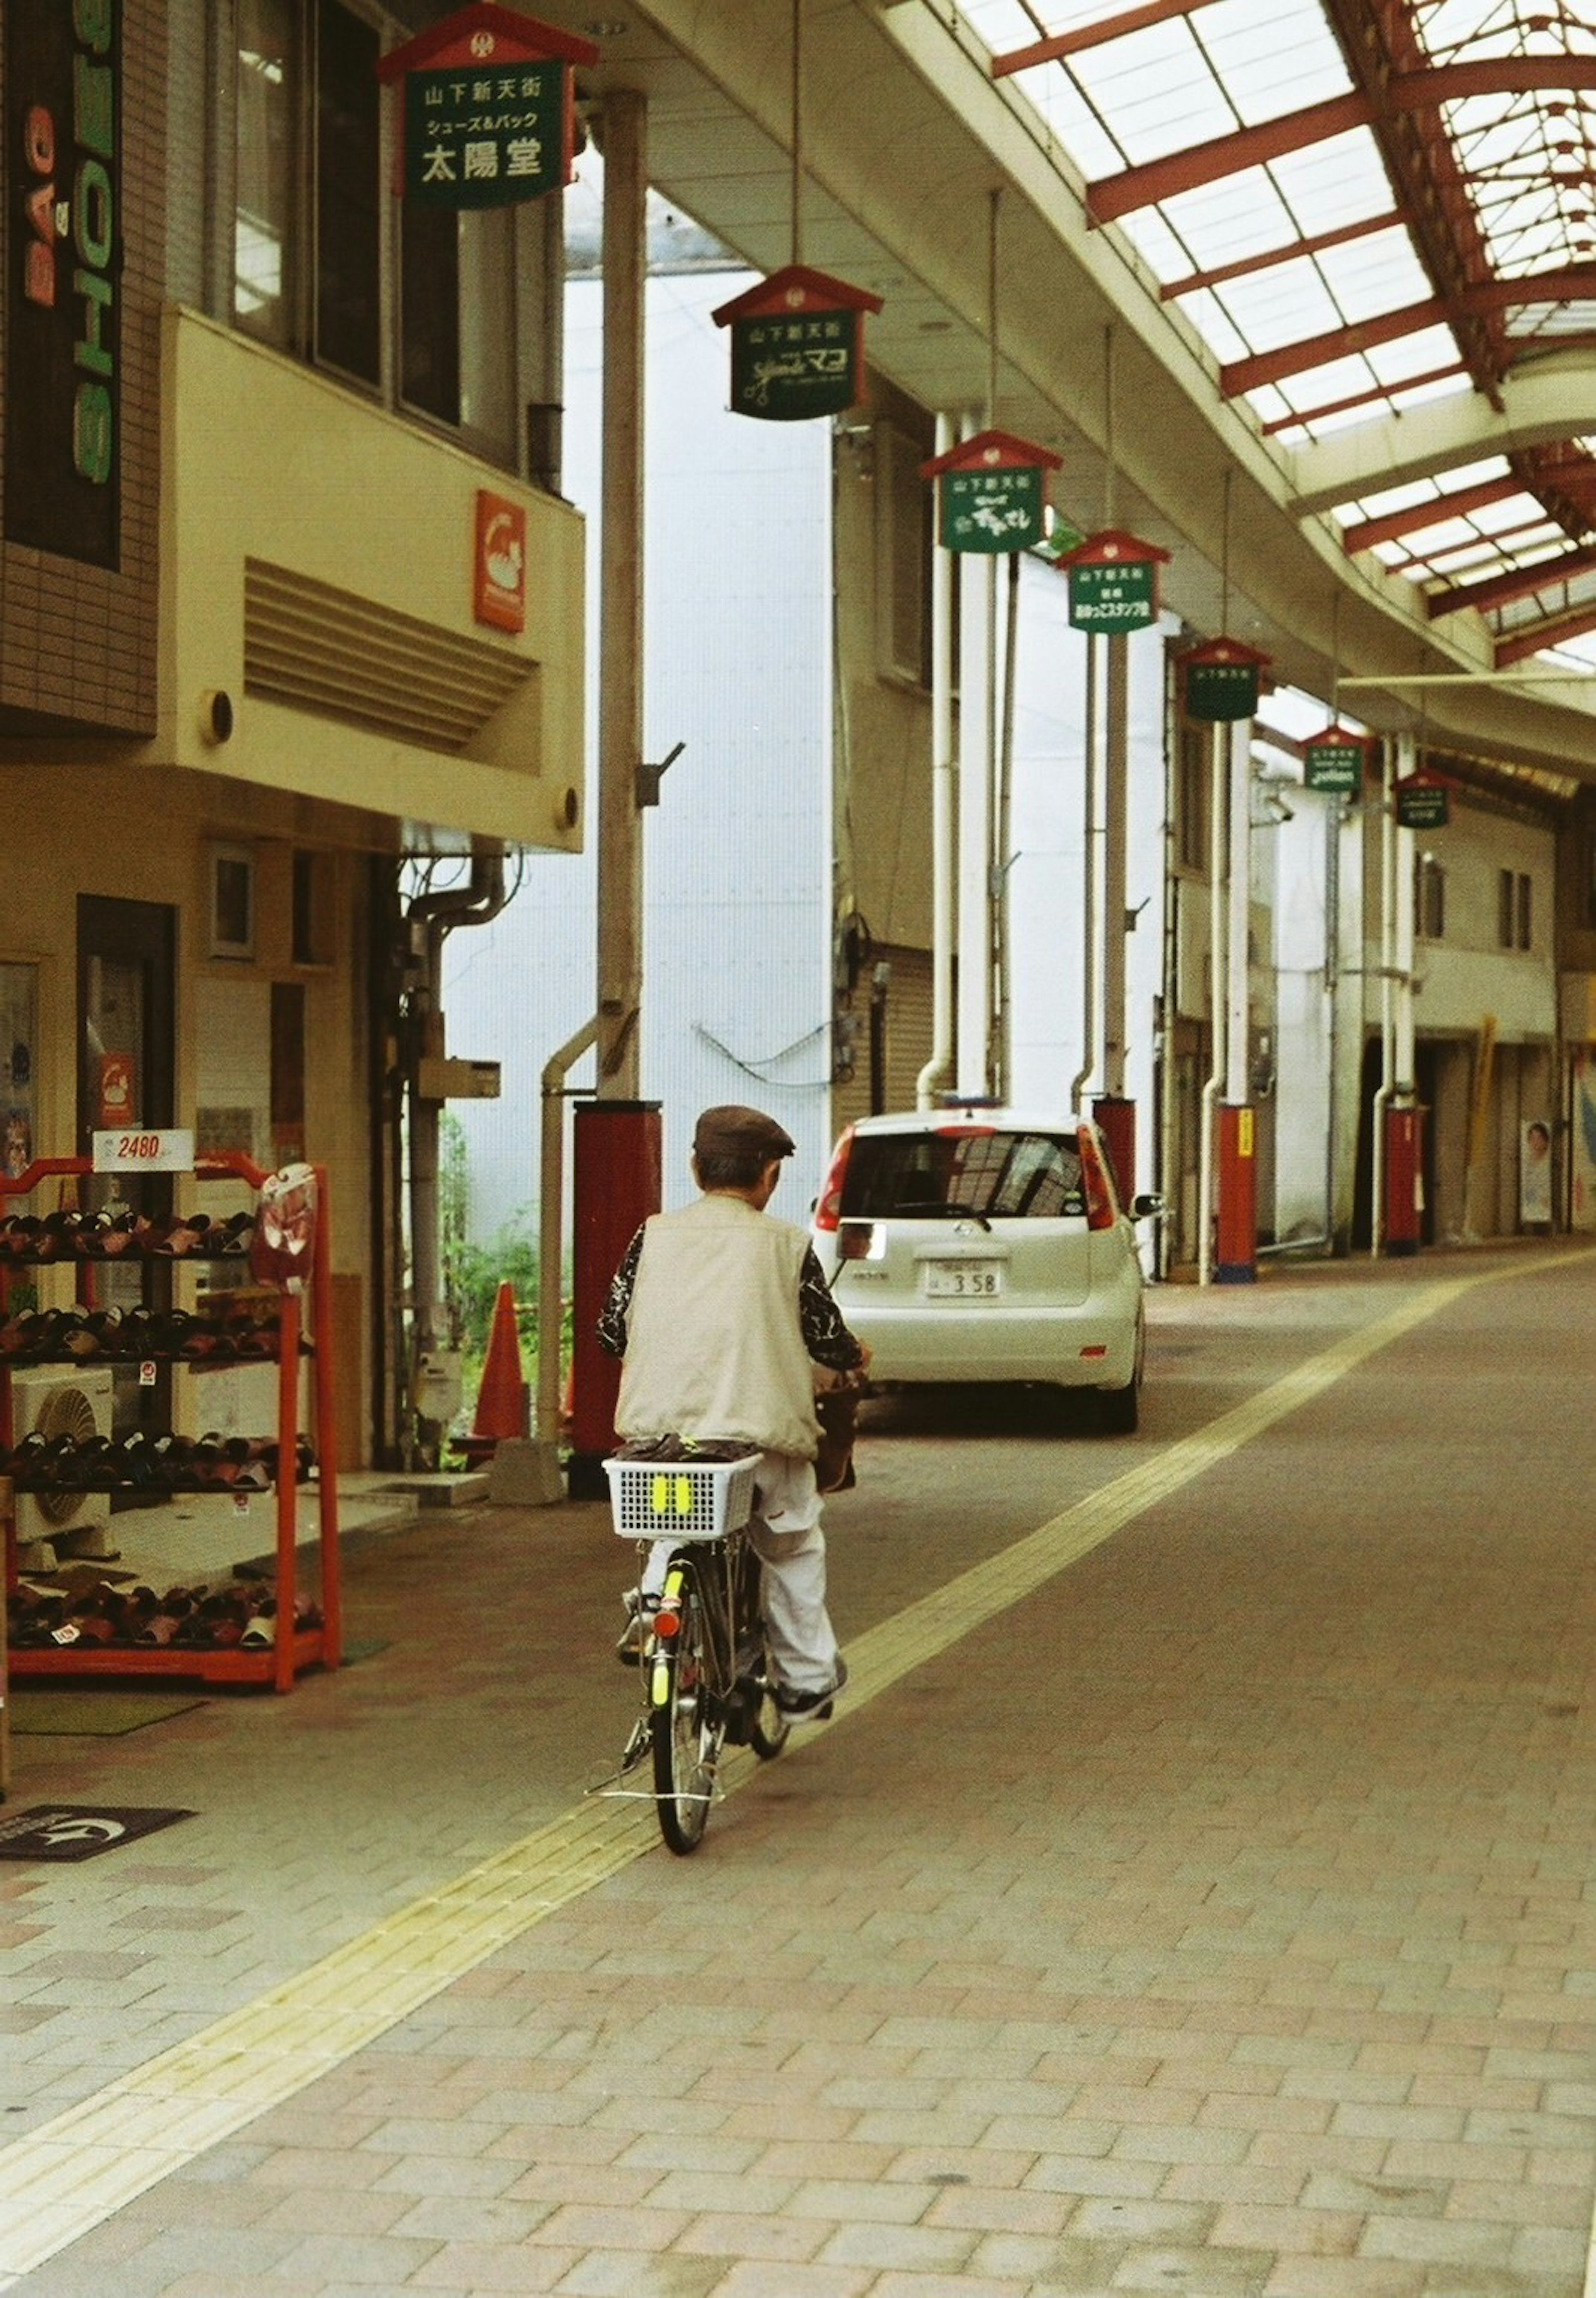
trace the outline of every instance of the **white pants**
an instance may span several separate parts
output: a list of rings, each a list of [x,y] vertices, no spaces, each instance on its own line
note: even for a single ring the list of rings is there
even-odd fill
[[[762,1456],[757,1479],[757,1514],[750,1525],[750,1542],[765,1566],[764,1604],[773,1668],[776,1682],[798,1691],[823,1691],[836,1684],[839,1650],[825,1605],[825,1543],[821,1524],[823,1504],[817,1489],[813,1463],[797,1457],[768,1452]],[[663,1540],[652,1542],[641,1583],[644,1596],[658,1596],[674,1542]]]

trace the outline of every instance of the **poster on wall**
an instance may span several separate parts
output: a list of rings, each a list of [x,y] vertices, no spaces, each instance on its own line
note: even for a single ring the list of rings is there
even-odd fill
[[[1553,1215],[1552,1193],[1551,1128],[1549,1120],[1538,1118],[1523,1121],[1520,1131],[1519,1187],[1519,1219],[1522,1227],[1550,1227]]]
[[[1596,1048],[1586,1046],[1571,1049],[1572,1120],[1568,1135],[1571,1228],[1580,1231],[1596,1231]]]
[[[3,1129],[3,1158],[5,1178],[14,1179],[25,1171],[36,1153],[36,1104],[37,967],[29,963],[0,964],[0,1126]]]

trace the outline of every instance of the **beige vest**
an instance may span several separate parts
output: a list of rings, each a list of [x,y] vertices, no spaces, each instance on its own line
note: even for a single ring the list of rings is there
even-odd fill
[[[807,1240],[802,1230],[762,1213],[736,1197],[709,1194],[680,1211],[648,1219],[627,1322],[627,1343],[616,1417],[616,1433],[627,1439],[674,1433],[701,1439],[737,1439],[761,1449],[813,1459],[818,1444],[811,1364],[801,1338],[798,1280]]]

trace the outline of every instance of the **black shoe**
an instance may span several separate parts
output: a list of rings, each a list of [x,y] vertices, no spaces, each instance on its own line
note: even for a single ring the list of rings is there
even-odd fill
[[[847,1664],[839,1657],[837,1677],[831,1685],[821,1690],[805,1691],[779,1684],[773,1693],[778,1712],[790,1720],[827,1721],[831,1717],[833,1699],[848,1682]]]

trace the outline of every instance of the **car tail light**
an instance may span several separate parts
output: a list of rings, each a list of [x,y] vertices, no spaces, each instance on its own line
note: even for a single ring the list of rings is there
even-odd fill
[[[939,1125],[935,1129],[938,1137],[958,1139],[992,1137],[997,1129],[990,1124],[964,1123]]]
[[[839,1224],[843,1191],[854,1137],[854,1128],[850,1126],[843,1133],[837,1144],[815,1212],[815,1227],[823,1231],[836,1231]]]
[[[1083,1127],[1078,1134],[1088,1231],[1111,1230],[1116,1224],[1118,1212],[1111,1184],[1094,1135]]]

